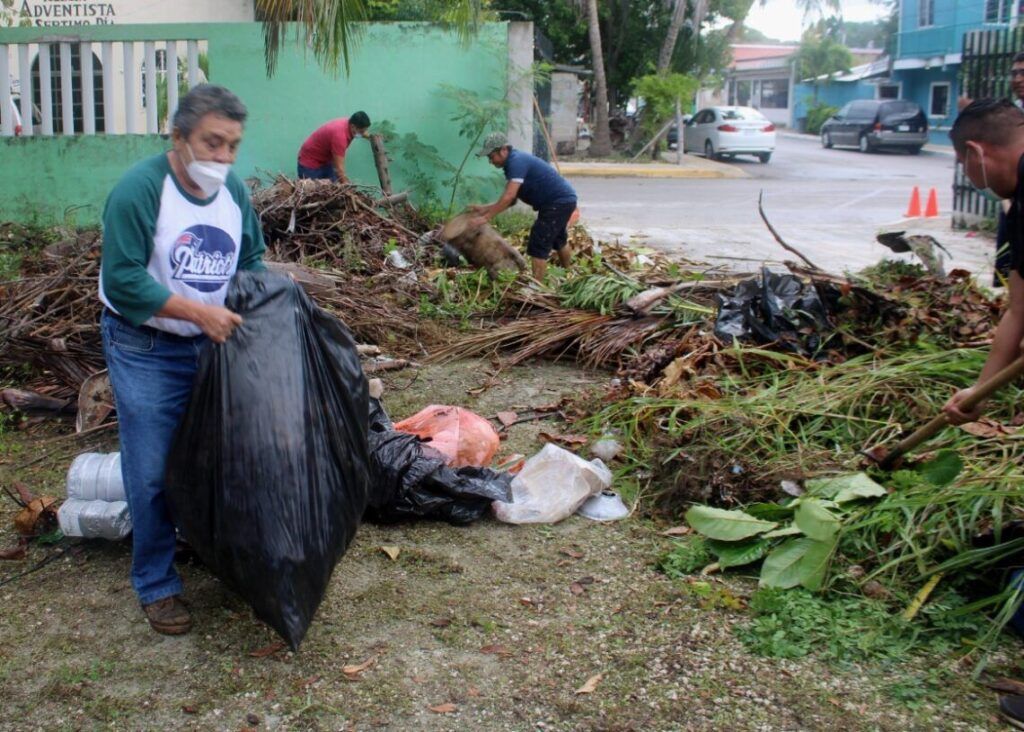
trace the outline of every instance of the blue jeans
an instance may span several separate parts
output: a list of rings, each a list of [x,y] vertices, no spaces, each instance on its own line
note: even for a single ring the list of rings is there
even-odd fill
[[[329,163],[323,166],[316,168],[310,168],[297,163],[297,174],[299,179],[328,179],[335,182],[338,180],[337,172],[333,163]]]
[[[179,422],[188,404],[202,346],[207,340],[205,336],[184,337],[145,327],[139,328],[105,310],[101,319],[103,344],[119,422],[122,476],[133,524],[133,541],[131,581],[142,605],[181,593],[182,583],[174,567],[176,532],[164,496],[164,479],[167,457]]]

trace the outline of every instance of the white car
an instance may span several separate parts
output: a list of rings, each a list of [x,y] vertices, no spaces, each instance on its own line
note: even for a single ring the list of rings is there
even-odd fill
[[[684,151],[703,153],[706,158],[714,160],[741,154],[755,155],[762,163],[768,163],[775,148],[776,134],[775,125],[758,111],[750,107],[723,106],[701,109],[684,125]]]

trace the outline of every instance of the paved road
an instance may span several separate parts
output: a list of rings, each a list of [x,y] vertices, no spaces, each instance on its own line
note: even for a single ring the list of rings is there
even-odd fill
[[[703,262],[737,270],[756,269],[763,262],[792,258],[774,241],[756,212],[758,195],[764,189],[766,214],[781,236],[818,265],[831,271],[856,270],[893,254],[873,240],[879,230],[902,229],[932,234],[954,254],[949,266],[961,266],[977,272],[990,271],[991,245],[985,238],[971,238],[949,228],[955,158],[949,153],[926,150],[916,156],[899,153],[864,154],[854,150],[821,148],[816,138],[779,135],[775,155],[766,166],[753,158],[740,158],[732,163],[751,177],[735,179],[638,179],[578,178],[571,180],[579,193],[584,220],[600,237],[634,242]],[[901,223],[915,185],[921,187],[922,204],[930,187],[937,189],[941,218]]]

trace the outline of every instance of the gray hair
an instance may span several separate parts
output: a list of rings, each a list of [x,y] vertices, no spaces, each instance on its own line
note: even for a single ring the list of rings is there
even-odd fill
[[[237,96],[224,87],[211,84],[200,84],[193,88],[181,99],[173,117],[173,128],[177,129],[182,136],[187,138],[206,114],[214,114],[244,124],[247,117],[247,109]]]

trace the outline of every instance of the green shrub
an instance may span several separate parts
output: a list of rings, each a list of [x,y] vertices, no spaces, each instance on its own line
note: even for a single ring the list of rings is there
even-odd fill
[[[838,108],[821,102],[817,102],[812,105],[808,106],[806,120],[806,133],[819,135],[822,124],[838,112]]]

